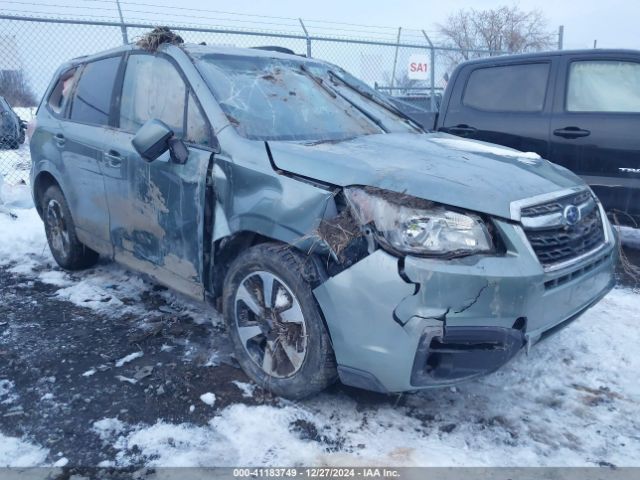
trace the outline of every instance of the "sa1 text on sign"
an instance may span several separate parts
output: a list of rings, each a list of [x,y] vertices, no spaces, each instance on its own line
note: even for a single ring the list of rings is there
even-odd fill
[[[427,55],[418,54],[414,54],[409,57],[408,70],[408,78],[414,80],[427,80],[429,77],[429,67],[428,62],[429,60]]]

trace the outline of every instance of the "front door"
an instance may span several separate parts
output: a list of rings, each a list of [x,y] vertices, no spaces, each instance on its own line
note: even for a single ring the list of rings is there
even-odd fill
[[[640,215],[640,118],[640,62],[637,57],[595,55],[566,57],[560,74],[551,128],[551,160],[570,169],[589,183],[609,211],[618,211],[622,222],[627,214]]]
[[[176,67],[169,59],[163,56],[140,53],[129,56],[124,74],[117,127],[109,139],[109,154],[118,160],[105,168],[105,182],[109,204],[111,236],[114,244],[116,260],[151,275],[161,282],[193,297],[204,298],[204,214],[206,179],[212,156],[210,145],[210,129],[193,94]],[[176,136],[183,139],[189,148],[189,158],[183,166],[172,162],[168,152],[153,162],[148,162],[137,154],[131,143],[136,132],[147,120],[156,118],[162,121],[172,128]]]

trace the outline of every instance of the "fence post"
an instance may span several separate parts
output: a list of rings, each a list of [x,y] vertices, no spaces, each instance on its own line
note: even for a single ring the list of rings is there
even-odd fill
[[[304,32],[306,38],[307,56],[309,58],[311,58],[311,40],[307,30],[301,18],[299,18],[299,21],[302,28]]]
[[[395,52],[393,66],[392,70],[391,87],[391,94],[393,94],[393,89],[395,81],[397,63],[398,53],[399,48],[400,44],[401,31],[401,27],[398,27],[398,32]]]
[[[127,30],[126,26],[124,22],[123,16],[120,4],[120,0],[116,0],[117,7],[120,19],[121,25],[121,30],[123,42],[124,45],[127,45],[129,43],[128,40]]]
[[[562,50],[563,48],[564,27],[564,25],[561,25],[559,26],[558,37],[558,50]]]
[[[434,46],[426,32],[423,29],[422,32],[430,47],[430,71],[431,93],[431,111],[434,112],[436,111],[435,86],[435,51]]]

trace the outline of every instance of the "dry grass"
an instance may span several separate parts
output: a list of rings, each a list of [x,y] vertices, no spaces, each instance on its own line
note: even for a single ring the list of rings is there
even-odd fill
[[[145,34],[137,39],[136,45],[148,51],[155,51],[163,44],[179,45],[184,43],[184,40],[178,35],[173,32],[167,27],[155,27],[152,31]]]
[[[339,215],[329,220],[322,219],[317,229],[318,236],[324,240],[335,253],[339,257],[352,241],[356,238],[362,236],[362,231],[353,217],[349,209],[345,208]]]

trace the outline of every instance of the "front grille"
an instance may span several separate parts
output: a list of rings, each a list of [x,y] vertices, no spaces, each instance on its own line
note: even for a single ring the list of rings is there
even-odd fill
[[[521,210],[521,217],[535,217],[560,212],[562,212],[566,206],[571,204],[575,205],[579,205],[592,200],[591,192],[587,191],[582,192],[541,204],[532,206],[526,207]]]
[[[568,261],[593,251],[605,241],[602,219],[594,200],[589,192],[582,192],[577,194],[540,205],[524,208],[521,213],[527,237],[541,264],[546,267]],[[560,213],[569,205],[581,205],[584,209],[585,215],[574,225],[567,225]],[[527,228],[527,220],[533,217],[539,220],[546,215],[557,220],[555,225],[545,225],[541,228]]]

